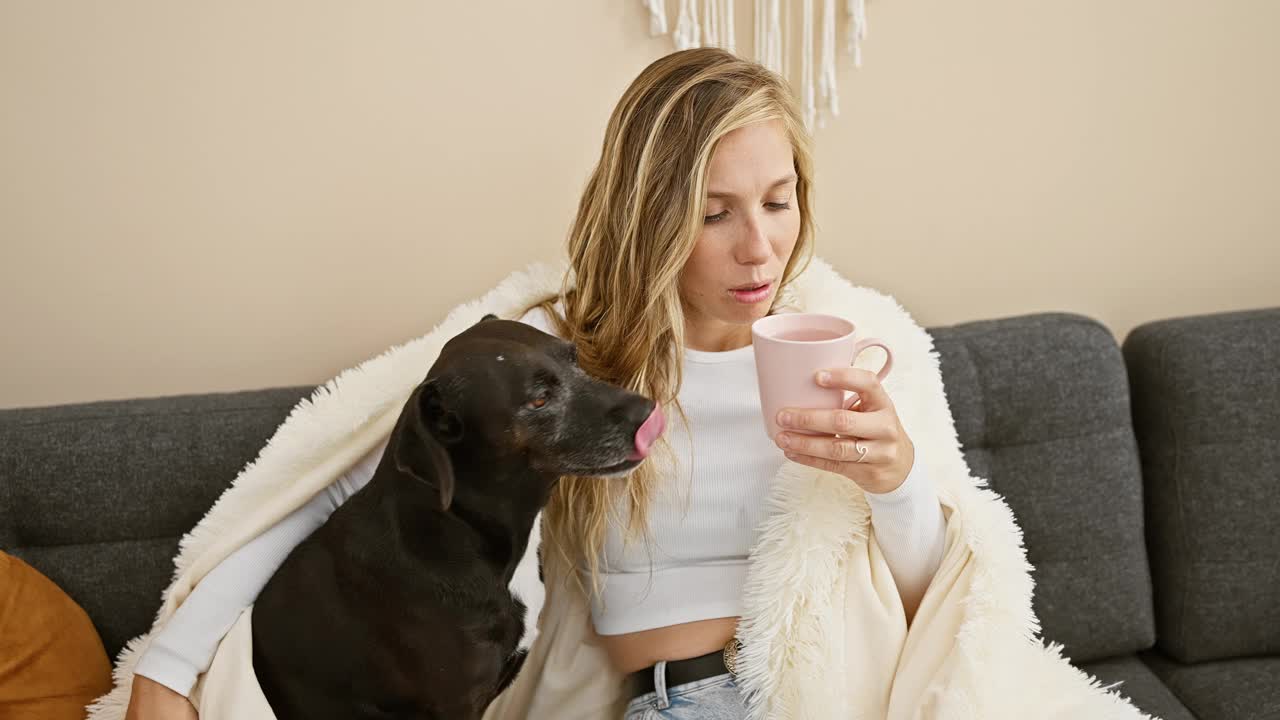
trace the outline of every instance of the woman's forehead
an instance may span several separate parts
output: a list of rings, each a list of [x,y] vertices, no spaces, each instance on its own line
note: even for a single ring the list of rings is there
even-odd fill
[[[794,176],[793,153],[791,143],[779,120],[746,126],[733,131],[722,138],[713,155],[708,170],[708,197],[727,196],[767,190],[775,184],[789,182]]]

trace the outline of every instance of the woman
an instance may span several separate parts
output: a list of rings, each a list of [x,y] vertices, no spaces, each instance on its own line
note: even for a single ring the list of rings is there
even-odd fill
[[[833,411],[783,410],[779,425],[823,434],[763,436],[749,324],[786,306],[786,291],[812,251],[811,166],[808,138],[783,80],[758,65],[710,47],[673,53],[650,64],[628,88],[610,118],[598,166],[587,184],[569,240],[571,271],[562,292],[532,308],[520,319],[575,342],[585,371],[659,399],[673,418],[661,452],[620,484],[573,477],[562,478],[544,515],[543,553],[553,553],[546,584],[567,582],[588,598],[593,631],[616,671],[625,675],[632,688],[626,718],[745,718],[745,703],[731,671],[745,571],[769,484],[786,459],[842,474],[867,494],[872,523],[909,618],[942,559],[946,518],[889,398],[870,372],[832,367],[826,383],[858,393],[852,408]],[[210,659],[223,632],[253,599],[285,555],[370,477],[382,450],[380,446],[332,488],[218,564],[178,610],[137,666],[128,719],[195,717],[185,696]],[[578,568],[575,574],[549,572],[561,567]]]

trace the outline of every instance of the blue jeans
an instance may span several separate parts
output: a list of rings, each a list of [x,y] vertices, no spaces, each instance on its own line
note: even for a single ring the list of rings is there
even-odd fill
[[[655,675],[655,690],[633,698],[625,709],[623,720],[740,720],[746,717],[746,708],[738,686],[731,675],[727,673],[667,688],[665,674],[666,661],[659,661],[653,668]]]

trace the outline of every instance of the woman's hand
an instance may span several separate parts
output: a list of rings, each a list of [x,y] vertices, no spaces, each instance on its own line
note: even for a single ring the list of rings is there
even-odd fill
[[[776,421],[783,430],[774,440],[792,461],[846,476],[868,493],[889,493],[904,482],[914,463],[914,445],[901,425],[894,406],[874,372],[850,367],[839,367],[817,373],[816,381],[822,386],[840,388],[857,393],[844,408],[823,410],[788,408],[779,411]],[[785,431],[789,428],[825,433],[817,436]]]
[[[187,698],[164,685],[144,676],[134,674],[130,700],[124,720],[199,720],[197,711]]]

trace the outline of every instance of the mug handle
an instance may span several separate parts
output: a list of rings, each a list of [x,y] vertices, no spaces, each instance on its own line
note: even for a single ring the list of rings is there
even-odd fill
[[[876,374],[879,381],[883,382],[887,377],[891,369],[893,361],[892,352],[884,341],[874,338],[865,338],[855,343],[850,364],[852,365],[863,351],[870,347],[880,347],[886,352],[886,359],[882,367]],[[847,400],[845,404],[845,409],[852,409],[861,403],[861,397],[855,392],[850,392],[852,403]]]

